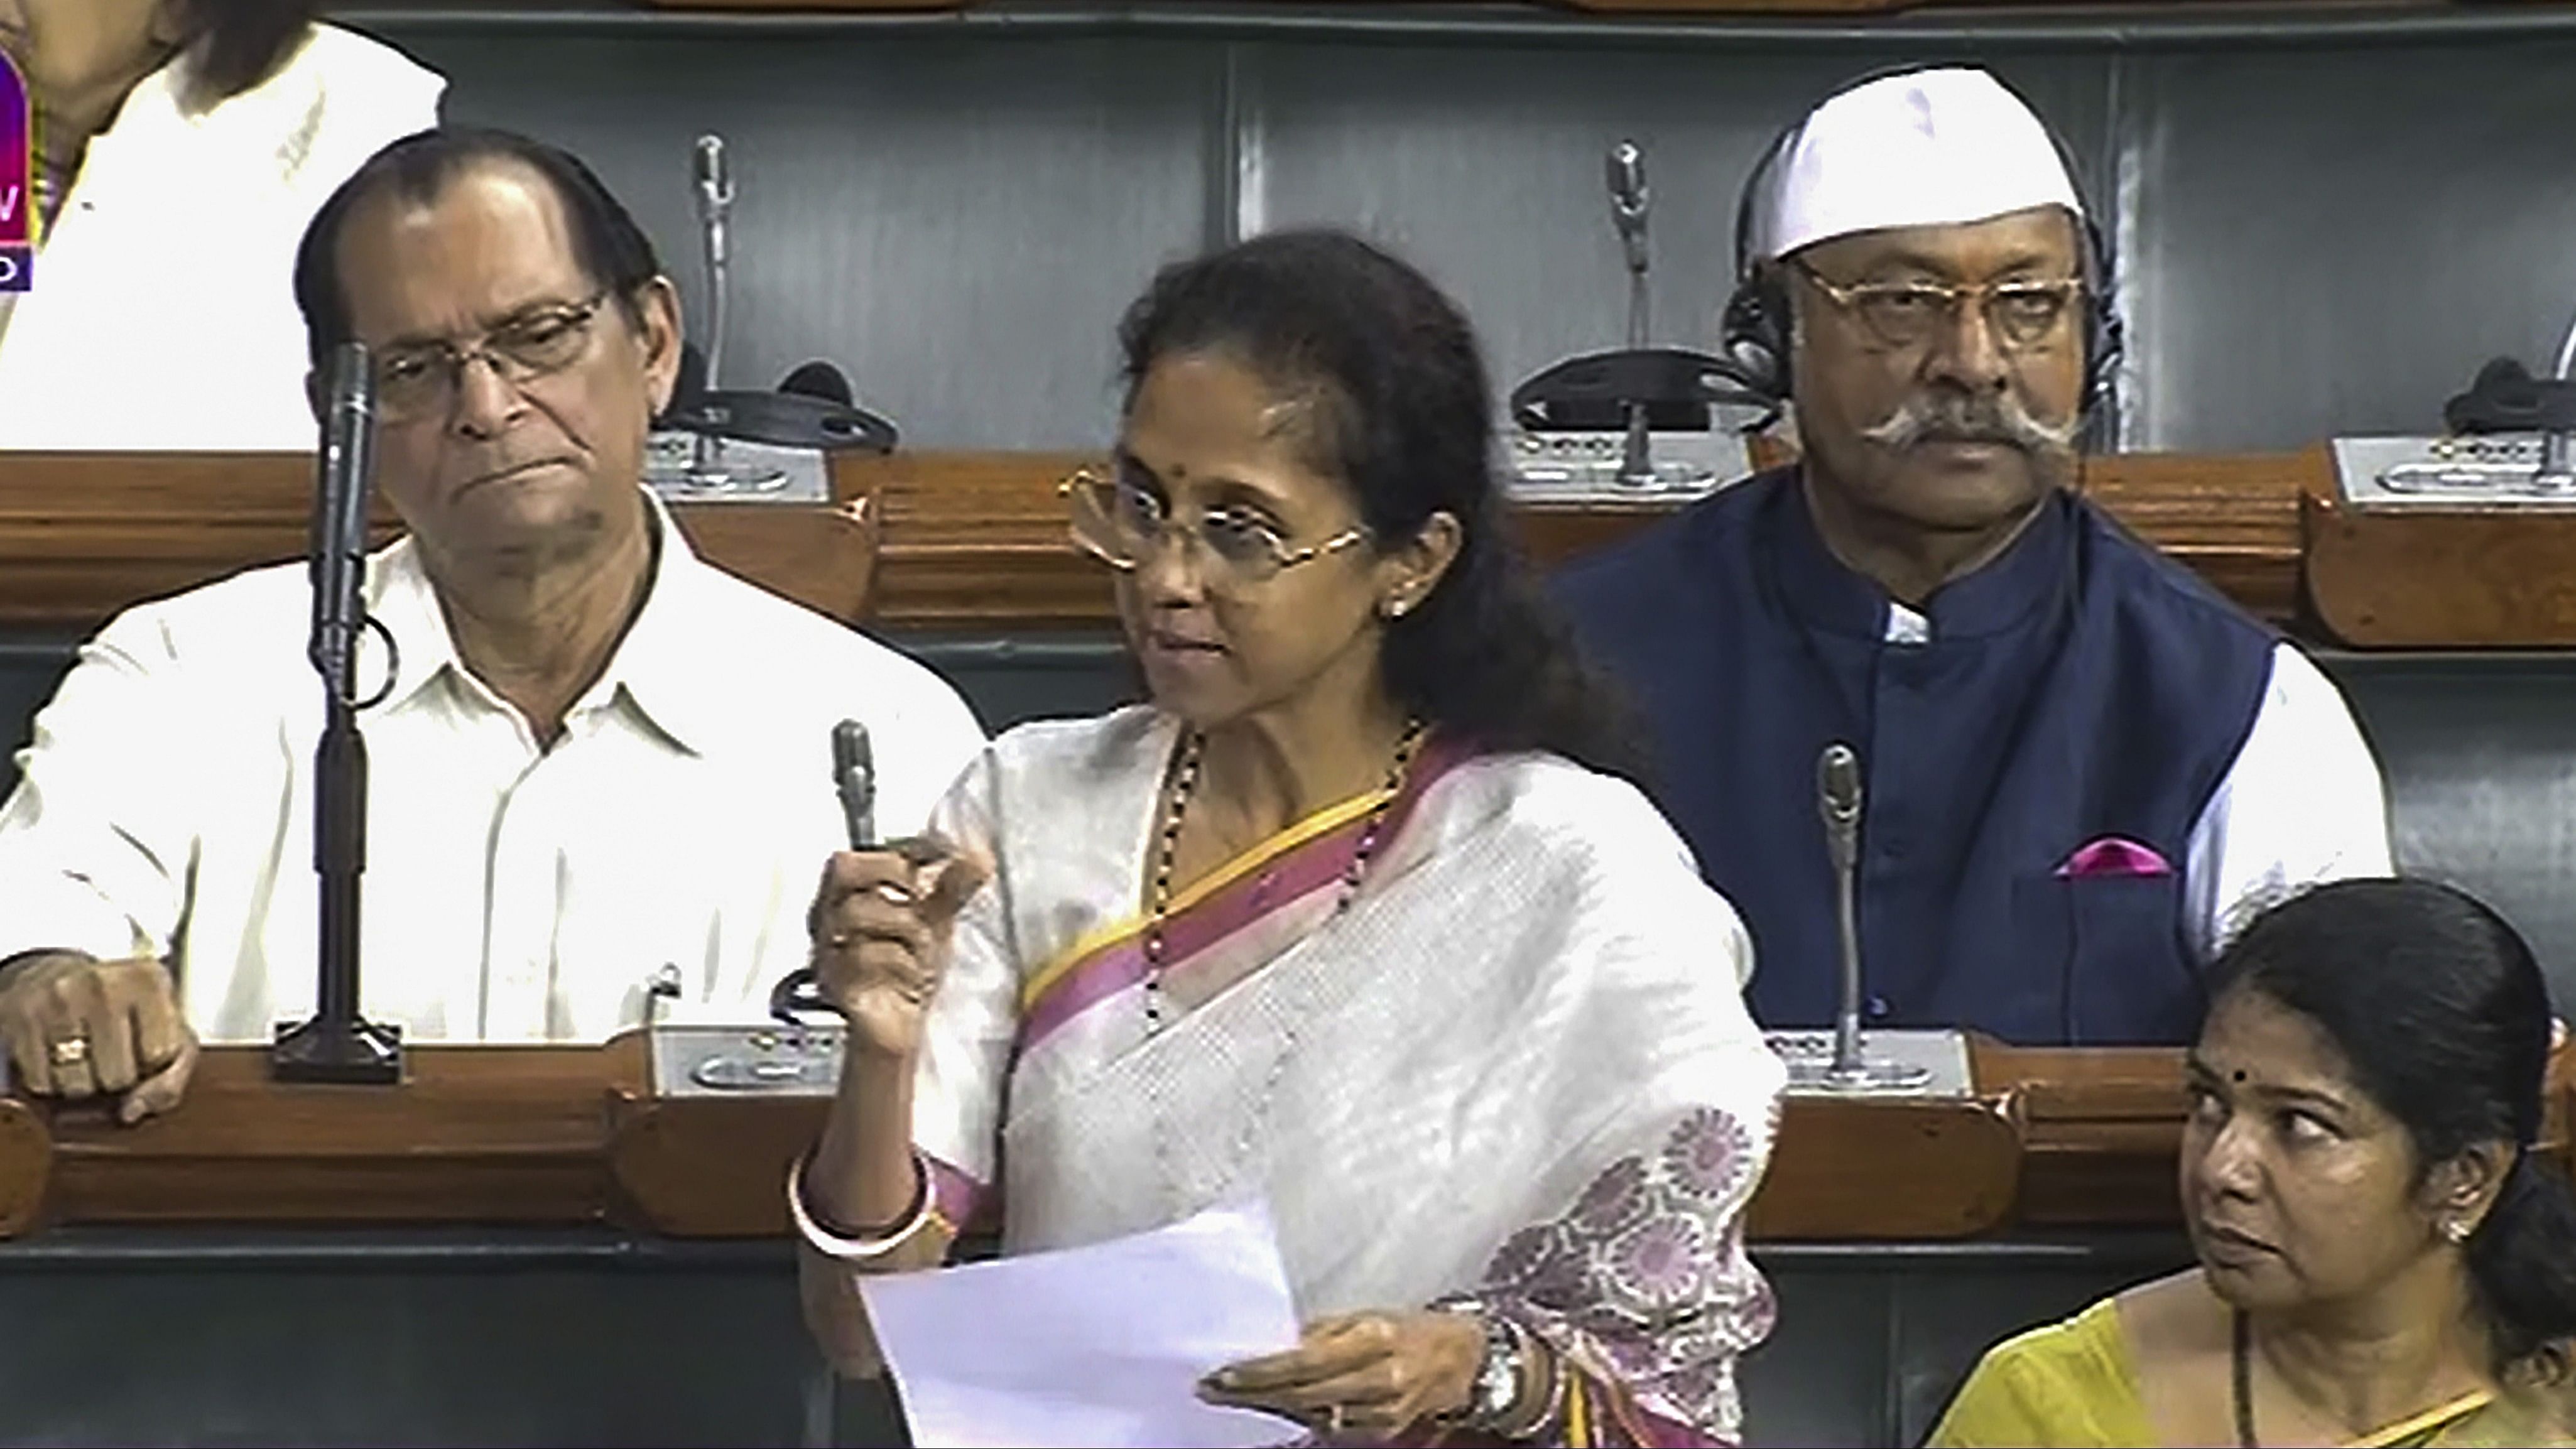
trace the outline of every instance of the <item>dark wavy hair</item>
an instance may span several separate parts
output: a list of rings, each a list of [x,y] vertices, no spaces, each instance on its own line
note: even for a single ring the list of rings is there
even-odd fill
[[[210,106],[251,89],[269,78],[304,42],[321,9],[320,0],[178,0],[177,13],[186,41],[184,70],[191,105]]]
[[[294,292],[306,325],[309,354],[316,366],[351,333],[347,292],[338,271],[337,246],[352,214],[368,199],[385,192],[422,205],[433,201],[455,180],[483,165],[515,163],[536,174],[551,188],[565,216],[576,261],[589,282],[612,295],[632,325],[641,325],[640,291],[663,271],[649,238],[591,170],[569,152],[514,132],[472,127],[439,127],[398,139],[378,151],[337,188],[316,213],[299,244],[294,273]]]
[[[2434,1167],[2481,1143],[2501,1143],[2517,1154],[2494,1205],[2465,1244],[2467,1267],[2490,1340],[2494,1371],[2562,1381],[2576,1334],[2576,1194],[2560,1167],[2535,1159],[2553,1018],[2545,980],[2527,943],[2498,913],[2460,890],[2420,879],[2355,879],[2319,886],[2262,915],[2226,950],[2215,968],[2214,1000],[2234,991],[2254,991],[2316,1024],[2339,1048],[2357,1085],[2403,1125],[2412,1142],[2418,1184]]]
[[[1328,229],[1271,233],[1161,270],[1118,327],[1127,406],[1155,362],[1176,353],[1215,352],[1237,359],[1282,392],[1315,395],[1319,402],[1305,440],[1317,469],[1345,483],[1373,540],[1411,540],[1438,511],[1453,514],[1463,532],[1459,551],[1437,587],[1415,609],[1387,623],[1381,660],[1386,688],[1400,706],[1489,750],[1550,750],[1592,768],[1642,781],[1644,753],[1631,714],[1612,686],[1580,664],[1568,629],[1547,603],[1517,546],[1495,470],[1493,406],[1486,367],[1464,313],[1417,270],[1357,237]]]

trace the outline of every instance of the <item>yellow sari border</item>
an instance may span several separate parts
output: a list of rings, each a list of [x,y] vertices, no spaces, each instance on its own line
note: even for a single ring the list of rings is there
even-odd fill
[[[1172,898],[1167,913],[1178,915],[1289,851],[1362,818],[1388,799],[1392,792],[1380,787],[1318,811],[1242,852]],[[1024,1013],[1065,977],[1091,959],[1139,935],[1149,921],[1142,911],[1085,934],[1030,976],[1023,985],[1019,1002]]]

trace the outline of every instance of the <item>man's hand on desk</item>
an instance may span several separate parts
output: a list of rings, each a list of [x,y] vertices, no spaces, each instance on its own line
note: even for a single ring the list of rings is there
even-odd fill
[[[162,962],[147,957],[102,962],[78,953],[48,952],[17,958],[0,972],[0,1040],[5,1042],[22,1093],[73,1101],[118,1094],[117,1119],[129,1124],[177,1105],[198,1060],[198,1041],[182,1020],[171,977]]]

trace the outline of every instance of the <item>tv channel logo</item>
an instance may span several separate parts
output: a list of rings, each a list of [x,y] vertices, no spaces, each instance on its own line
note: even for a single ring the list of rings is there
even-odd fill
[[[32,108],[27,87],[7,55],[0,53],[0,292],[28,291],[32,280],[35,228],[33,186]]]

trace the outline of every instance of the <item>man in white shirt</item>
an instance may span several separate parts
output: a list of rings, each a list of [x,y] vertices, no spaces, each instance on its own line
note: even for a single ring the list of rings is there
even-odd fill
[[[830,730],[847,717],[871,731],[888,834],[912,829],[984,740],[960,696],[916,661],[702,563],[640,481],[647,427],[674,387],[680,347],[678,298],[632,219],[577,160],[506,133],[436,132],[398,142],[365,165],[315,218],[296,272],[314,358],[353,337],[376,355],[380,411],[377,480],[410,532],[370,561],[367,604],[395,647],[369,633],[360,646],[360,690],[386,689],[360,716],[371,764],[362,924],[362,1013],[419,1041],[598,1040],[640,1020],[654,973],[677,966],[684,1010],[757,1019],[771,984],[807,959],[804,913],[827,854],[847,841],[830,778]],[[112,1093],[129,1122],[175,1103],[194,1060],[195,1040],[257,1041],[314,1007],[317,891],[311,829],[322,685],[304,658],[311,604],[304,565],[288,563],[129,610],[93,639],[36,726],[0,826],[0,1028],[22,1085],[70,1099]]]

